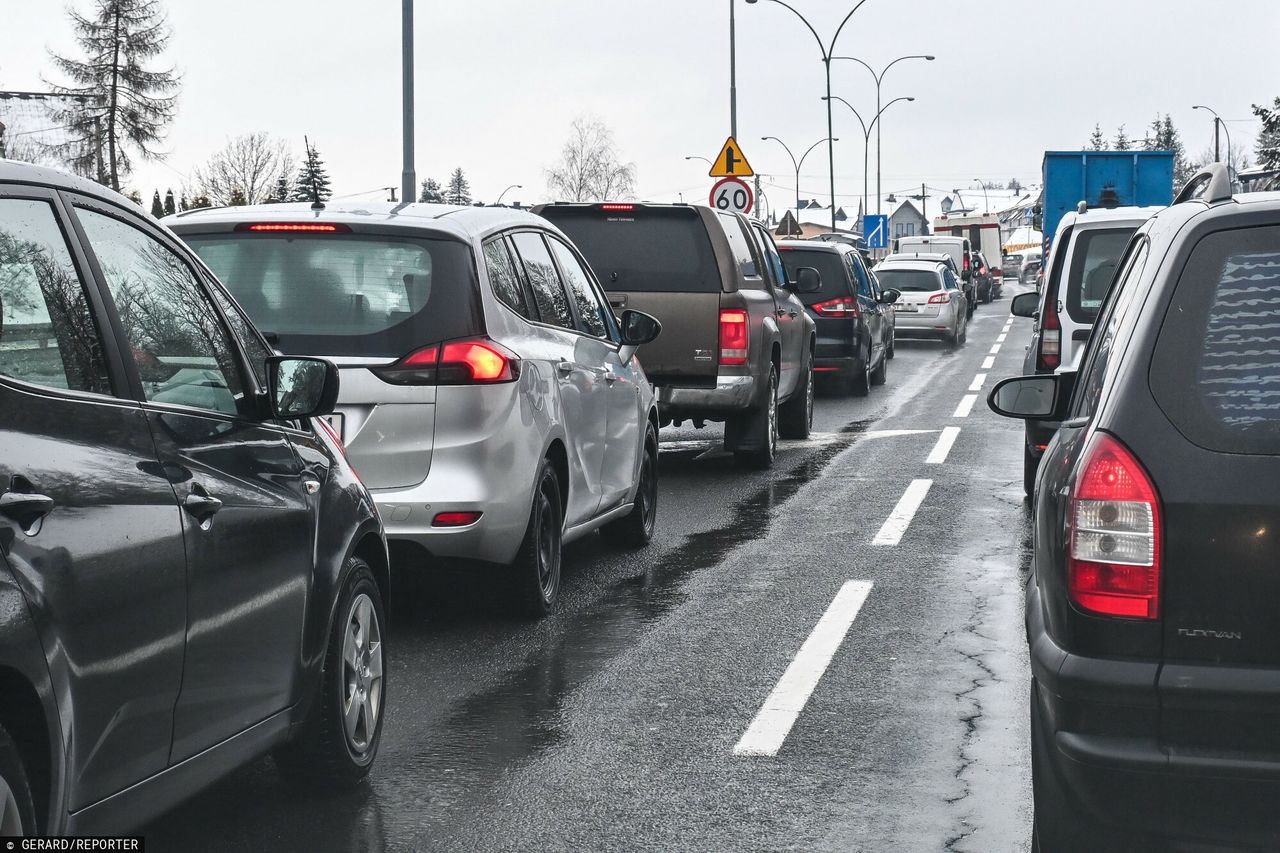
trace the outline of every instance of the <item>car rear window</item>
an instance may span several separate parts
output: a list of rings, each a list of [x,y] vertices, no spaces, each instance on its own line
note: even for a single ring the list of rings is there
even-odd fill
[[[811,305],[830,299],[834,296],[851,296],[843,254],[829,251],[800,249],[783,246],[779,248],[783,264],[789,281],[795,281],[797,269],[804,267],[814,268],[820,273],[822,285],[821,290],[815,293],[797,293],[804,304]]]
[[[477,334],[482,330],[471,250],[457,240],[359,234],[293,235],[240,233],[183,236],[226,286],[262,332],[277,335],[279,348],[286,353],[336,356],[400,357],[426,344]]]
[[[1199,241],[1184,268],[1164,321],[1153,357],[1150,378],[1155,397],[1177,427],[1197,445],[1224,452],[1280,455],[1280,227],[1261,227],[1213,233]]]
[[[1075,321],[1092,324],[1096,319],[1101,305],[1115,276],[1117,265],[1137,226],[1114,228],[1077,230],[1065,294],[1068,312]]]
[[[721,281],[706,228],[694,209],[652,209],[637,207],[631,211],[606,211],[595,207],[576,208],[550,206],[542,210],[542,215],[553,222],[573,240],[606,290],[626,292],[721,292]]]
[[[876,269],[876,275],[882,289],[894,289],[904,292],[933,292],[943,289],[943,284],[937,273],[929,270],[889,269]]]

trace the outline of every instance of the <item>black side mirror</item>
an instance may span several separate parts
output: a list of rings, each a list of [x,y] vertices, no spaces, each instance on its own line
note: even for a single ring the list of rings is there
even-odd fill
[[[624,366],[630,362],[638,347],[651,342],[658,337],[662,328],[660,321],[650,315],[636,310],[630,309],[623,311],[619,319],[622,344],[619,350],[619,359]]]
[[[1012,377],[997,384],[992,390],[988,398],[988,406],[996,414],[1014,419],[1060,421],[1065,417],[1074,384],[1075,373],[1064,372],[1060,374],[1043,374]]]
[[[273,417],[284,420],[302,419],[333,413],[339,391],[339,372],[334,364],[325,359],[289,356],[271,356],[266,359],[270,406]]]
[[[822,287],[821,275],[817,269],[809,267],[801,267],[796,270],[795,280],[793,286],[796,293],[815,293],[820,291]]]
[[[1038,293],[1030,292],[1016,295],[1011,302],[1010,309],[1010,313],[1014,316],[1033,318],[1038,315],[1040,297]]]
[[[883,304],[894,304],[901,298],[901,292],[896,289],[890,288],[884,290],[881,292],[879,302]]]

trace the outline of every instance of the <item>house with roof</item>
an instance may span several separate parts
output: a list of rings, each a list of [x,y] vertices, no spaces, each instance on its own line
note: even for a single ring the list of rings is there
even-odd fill
[[[930,234],[928,222],[923,213],[911,199],[903,199],[889,217],[889,234],[891,238],[896,239],[903,237],[921,236]]]

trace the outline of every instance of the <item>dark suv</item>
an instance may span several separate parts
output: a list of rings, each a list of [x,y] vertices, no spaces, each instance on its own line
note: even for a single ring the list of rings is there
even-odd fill
[[[1026,592],[1026,623],[1032,659],[1031,723],[1036,839],[1041,851],[1278,849],[1280,839],[1280,618],[1280,543],[1280,325],[1280,195],[1234,195],[1225,167],[1214,166],[1192,179],[1172,206],[1142,225],[1128,243],[1077,372],[1017,377],[996,385],[989,403],[1001,415],[1062,421],[1040,467],[1035,492],[1034,569]]]
[[[0,834],[109,834],[137,825],[258,755],[275,750],[279,766],[307,781],[348,785],[366,776],[378,751],[384,694],[383,605],[388,585],[386,545],[373,503],[327,428],[311,418],[331,410],[338,392],[336,367],[321,359],[275,356],[220,285],[179,241],[123,197],[63,173],[0,160],[0,759]]]
[[[588,261],[616,309],[638,309],[661,321],[662,336],[638,350],[646,373],[657,388],[662,423],[725,421],[725,445],[740,461],[755,467],[769,467],[773,461],[778,437],[807,438],[813,413],[813,369],[817,330],[799,295],[820,290],[821,276],[812,268],[798,269],[795,281],[789,279],[771,235],[763,226],[740,215],[698,206],[627,203],[572,204],[558,203],[533,208],[570,237]]]

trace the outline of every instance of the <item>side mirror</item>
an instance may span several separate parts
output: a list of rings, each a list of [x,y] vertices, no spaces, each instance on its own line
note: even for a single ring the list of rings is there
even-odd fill
[[[274,417],[285,420],[303,419],[333,413],[339,391],[339,372],[334,364],[324,359],[288,356],[271,356],[266,359],[266,364],[271,412]]]
[[[1039,308],[1039,302],[1040,298],[1038,293],[1029,292],[1015,296],[1011,302],[1010,309],[1010,313],[1014,316],[1033,318],[1037,316]]]
[[[888,289],[882,290],[879,301],[883,304],[894,304],[901,298],[901,292],[896,289],[890,288]]]
[[[1064,418],[1074,384],[1075,374],[1066,372],[1058,374],[1025,375],[1007,379],[995,385],[988,398],[988,406],[996,414],[1014,419],[1059,421]]]
[[[822,287],[821,275],[817,269],[809,267],[801,267],[796,269],[796,274],[794,284],[794,290],[798,293],[815,293],[820,291]]]
[[[652,342],[660,334],[662,327],[660,321],[648,314],[638,311],[630,309],[623,311],[619,319],[622,343],[619,352],[619,359],[624,364],[629,363],[639,346]]]

